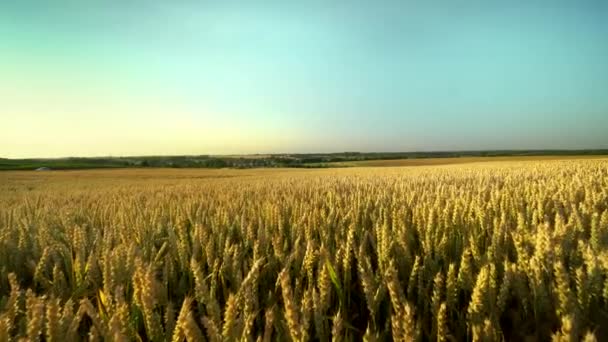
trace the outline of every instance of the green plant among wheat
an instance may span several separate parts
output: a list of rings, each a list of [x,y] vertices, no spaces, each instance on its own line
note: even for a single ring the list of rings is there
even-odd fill
[[[354,340],[377,341],[484,341],[517,340],[592,341],[608,337],[608,160],[560,162],[533,162],[409,169],[384,169],[289,172],[280,175],[200,179],[183,178],[170,183],[128,182],[93,187],[81,182],[68,187],[39,184],[30,192],[25,183],[4,181],[0,187],[0,342],[22,339],[33,341],[103,340],[108,341],[259,341]]]

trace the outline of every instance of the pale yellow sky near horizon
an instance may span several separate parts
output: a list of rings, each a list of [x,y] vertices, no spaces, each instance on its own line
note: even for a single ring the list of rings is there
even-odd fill
[[[7,158],[59,157],[82,156],[109,156],[204,154],[230,154],[276,152],[278,147],[294,144],[296,138],[296,134],[280,134],[275,127],[254,127],[234,122],[229,125],[216,122],[212,119],[208,120],[197,119],[189,122],[165,120],[159,120],[160,115],[113,115],[96,114],[84,116],[75,116],[68,119],[59,120],[55,117],[43,115],[13,116],[8,119],[1,119],[0,123],[4,132],[0,137],[0,157]]]
[[[278,122],[255,122],[251,119],[238,113],[220,113],[213,109],[206,110],[200,106],[194,106],[168,91],[161,95],[154,96],[142,89],[131,90],[128,86],[117,86],[106,80],[96,78],[88,80],[87,87],[76,86],[87,82],[86,77],[62,77],[49,73],[39,76],[25,73],[21,78],[13,74],[9,82],[0,82],[0,97],[3,101],[0,111],[0,158],[68,157],[73,156],[109,156],[204,154],[228,154],[276,152],[278,147],[289,145],[297,141],[298,133],[278,126]]]

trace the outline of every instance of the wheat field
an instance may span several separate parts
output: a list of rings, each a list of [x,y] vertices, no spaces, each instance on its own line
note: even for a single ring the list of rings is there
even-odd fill
[[[0,341],[71,341],[75,340],[108,341],[329,341],[523,341],[591,341],[608,339],[608,159],[588,160],[503,162],[444,166],[294,170],[124,170],[52,172],[5,172],[0,174]]]

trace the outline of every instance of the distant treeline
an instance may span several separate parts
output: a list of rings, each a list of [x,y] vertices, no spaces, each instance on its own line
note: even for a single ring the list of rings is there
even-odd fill
[[[587,155],[608,155],[608,149],[596,149],[594,150],[526,150],[465,151],[427,152],[376,152],[372,153],[354,152],[330,153],[254,155],[244,156],[212,156],[208,155],[190,156],[150,156],[128,157],[77,158],[39,159],[0,159],[0,170],[34,170],[38,168],[45,167],[52,169],[82,169],[105,168],[144,168],[148,167],[199,168],[257,168],[294,167],[307,168],[332,167],[332,163],[338,162],[391,159],[449,158],[460,157],[530,156]]]

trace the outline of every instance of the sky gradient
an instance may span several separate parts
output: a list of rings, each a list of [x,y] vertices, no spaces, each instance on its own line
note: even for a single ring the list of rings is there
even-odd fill
[[[608,148],[608,6],[606,1],[295,1],[166,1],[144,0],[66,1],[0,1],[0,157],[35,157],[184,154],[226,154],[304,152],[477,150],[494,149],[563,149]]]

